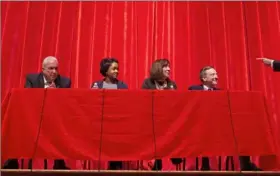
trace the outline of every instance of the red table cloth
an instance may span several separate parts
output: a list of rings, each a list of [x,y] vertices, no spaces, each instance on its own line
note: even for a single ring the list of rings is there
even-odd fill
[[[66,159],[121,160],[133,160],[157,158],[207,156],[233,156],[244,155],[255,156],[276,155],[276,149],[270,125],[264,97],[261,92],[199,91],[162,91],[140,90],[99,90],[77,89],[13,89],[2,105],[2,158],[45,158],[49,159],[62,158]]]

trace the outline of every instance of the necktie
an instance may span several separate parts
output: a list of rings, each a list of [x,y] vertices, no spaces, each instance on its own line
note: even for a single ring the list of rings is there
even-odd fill
[[[50,83],[49,82],[49,87],[47,88],[56,88],[56,86],[54,82]]]

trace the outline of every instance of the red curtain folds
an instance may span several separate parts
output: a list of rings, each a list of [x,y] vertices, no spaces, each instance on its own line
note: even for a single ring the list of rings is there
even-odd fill
[[[161,158],[207,156],[236,156],[240,155],[265,156],[276,155],[275,144],[268,119],[270,118],[267,113],[262,92],[195,91],[197,92],[181,91],[109,90],[73,89],[13,89],[8,105],[5,109],[5,114],[2,126],[3,158],[52,158],[110,160],[130,160],[151,159],[155,156]],[[170,103],[165,103],[171,99]]]
[[[99,69],[99,61],[106,56],[112,56],[118,58],[120,62],[120,78],[128,84],[130,89],[139,89],[143,80],[147,76],[152,61],[157,58],[165,57],[171,60],[172,79],[176,81],[180,90],[185,90],[192,84],[199,83],[198,74],[200,68],[206,65],[214,65],[219,73],[219,84],[221,88],[232,90],[254,90],[263,91],[269,101],[269,105],[273,118],[272,123],[275,130],[275,138],[280,145],[280,125],[279,121],[280,115],[280,92],[279,74],[273,72],[254,59],[263,56],[280,59],[279,45],[280,41],[280,2],[274,2],[62,2],[30,2],[1,2],[1,30],[2,62],[1,66],[2,84],[1,100],[3,101],[11,88],[23,87],[25,75],[31,72],[40,72],[42,59],[46,56],[53,55],[59,59],[60,65],[60,73],[71,78],[74,88],[88,88],[91,82],[100,78]],[[269,166],[274,169],[280,166]]]

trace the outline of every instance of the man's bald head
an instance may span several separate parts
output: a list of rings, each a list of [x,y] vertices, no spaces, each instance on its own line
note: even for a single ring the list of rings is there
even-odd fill
[[[52,82],[57,78],[58,72],[58,63],[57,59],[53,56],[49,56],[45,58],[42,63],[42,71],[45,78],[48,82]]]

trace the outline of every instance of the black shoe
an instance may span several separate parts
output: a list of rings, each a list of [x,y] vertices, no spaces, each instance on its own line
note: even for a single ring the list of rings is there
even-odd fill
[[[251,163],[251,170],[254,171],[263,171],[263,170],[259,168],[253,163]]]
[[[53,166],[53,169],[56,170],[69,170],[71,169],[65,166]]]
[[[200,170],[203,171],[210,171],[211,170],[210,166],[202,166]]]
[[[210,171],[211,170],[210,166],[210,162],[208,157],[202,157],[202,166],[200,170],[205,171]]]
[[[65,161],[60,159],[58,159],[54,160],[54,162],[53,169],[56,170],[70,170],[70,168],[66,167]]]
[[[122,161],[109,161],[109,165],[108,169],[111,170],[122,170]]]
[[[162,160],[160,159],[156,159],[154,165],[155,166],[151,169],[154,171],[158,170],[162,170]]]
[[[241,169],[243,171],[263,171],[263,170],[259,168],[253,163],[249,163],[247,166]]]

